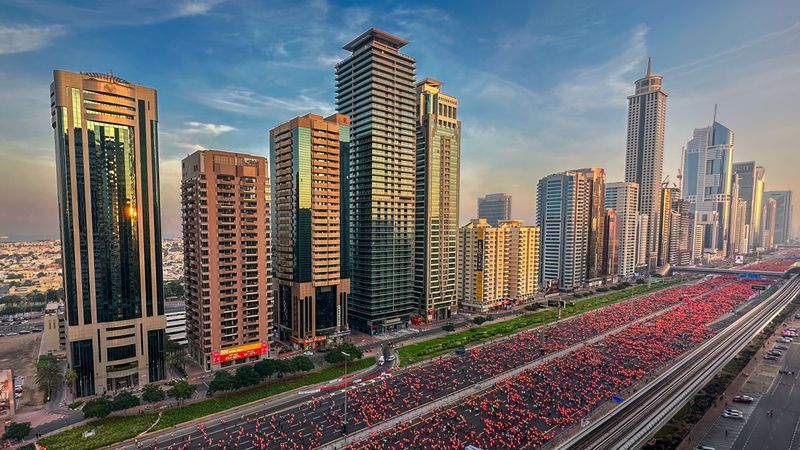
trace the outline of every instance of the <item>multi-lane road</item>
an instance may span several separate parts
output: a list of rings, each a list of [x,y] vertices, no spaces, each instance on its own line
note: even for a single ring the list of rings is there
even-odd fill
[[[795,298],[800,294],[800,276],[794,276],[768,299],[742,315],[739,319],[683,358],[655,380],[647,385],[617,408],[562,444],[559,448],[570,449],[635,449],[647,440],[668,420],[759,332]]]

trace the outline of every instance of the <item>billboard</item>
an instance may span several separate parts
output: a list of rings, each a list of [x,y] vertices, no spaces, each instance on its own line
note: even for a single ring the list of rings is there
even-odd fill
[[[249,344],[220,350],[212,353],[212,364],[218,364],[266,354],[268,353],[269,347],[268,341],[259,343]]]

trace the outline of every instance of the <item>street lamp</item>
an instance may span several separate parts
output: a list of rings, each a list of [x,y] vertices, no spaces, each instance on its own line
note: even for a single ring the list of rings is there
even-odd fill
[[[344,435],[344,443],[346,446],[347,432],[347,393],[345,387],[344,394],[344,431],[343,429]],[[340,353],[345,357],[344,361],[345,365],[344,366],[344,374],[345,380],[347,375],[347,360],[351,355],[345,352],[341,351]]]

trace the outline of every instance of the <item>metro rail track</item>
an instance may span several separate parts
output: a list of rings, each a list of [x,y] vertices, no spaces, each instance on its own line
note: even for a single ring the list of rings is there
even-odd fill
[[[665,423],[732,359],[795,298],[800,294],[800,275],[795,275],[768,298],[690,353],[609,413],[557,447],[561,449],[580,450],[631,449],[638,448]]]

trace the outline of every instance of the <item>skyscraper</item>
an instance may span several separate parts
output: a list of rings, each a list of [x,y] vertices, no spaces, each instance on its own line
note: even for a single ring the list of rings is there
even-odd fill
[[[669,188],[665,183],[661,189],[660,211],[659,216],[660,223],[659,225],[658,258],[657,263],[660,267],[668,262],[670,229],[671,219],[671,210],[673,197],[678,196],[678,188]]]
[[[757,188],[758,184],[756,179],[758,169],[754,161],[746,161],[732,163],[732,171],[738,186],[738,197],[746,202],[744,218],[744,222],[748,229],[751,229],[755,219],[760,216],[761,198],[756,196],[758,193]],[[748,247],[740,253],[749,253],[753,244],[752,237],[752,233],[748,231]],[[754,208],[759,210],[758,214],[755,214]]]
[[[511,216],[511,203],[512,199],[511,195],[503,193],[488,194],[483,197],[478,198],[478,218],[485,218],[490,225],[497,227],[499,223],[506,220],[510,220]]]
[[[605,228],[605,194],[606,178],[604,169],[600,168],[588,168],[578,170],[584,174],[588,184],[589,194],[589,216],[588,220],[589,226],[588,244],[587,265],[587,280],[599,278],[605,275],[603,271],[603,264],[605,237],[604,238]]]
[[[457,117],[459,100],[442,92],[442,82],[426,79],[416,85],[417,111],[416,134],[416,184],[415,247],[415,295],[419,302],[420,315],[429,321],[449,319],[457,310],[457,287],[458,219],[461,124]]]
[[[206,371],[259,360],[267,357],[273,334],[273,294],[271,261],[270,194],[267,162],[265,157],[214,150],[200,150],[183,159],[181,192],[184,252],[184,278],[186,295],[186,323],[189,355]]]
[[[639,187],[638,212],[649,215],[649,226],[646,239],[647,245],[646,253],[648,258],[655,258],[659,240],[660,208],[662,175],[667,93],[662,90],[662,76],[652,74],[651,63],[648,58],[647,72],[644,77],[635,82],[635,94],[628,97],[628,124],[626,154],[625,181],[638,183]]]
[[[619,270],[619,238],[618,233],[619,217],[614,209],[606,208],[605,231],[604,260],[603,272],[608,275],[617,275]]]
[[[591,183],[584,171],[567,171],[550,175],[539,180],[537,191],[537,206],[536,210],[537,224],[541,231],[540,276],[541,284],[547,286],[556,281],[561,289],[571,290],[586,283],[588,271],[588,251],[590,228]]]
[[[775,220],[774,243],[777,245],[782,244],[786,244],[791,237],[791,221],[793,209],[792,200],[792,192],[787,190],[785,191],[770,191],[764,193],[764,199],[772,199],[776,201],[776,215]]]
[[[347,319],[347,298],[350,292],[349,280],[341,277],[340,195],[341,191],[340,154],[343,136],[349,136],[349,117],[337,113],[326,118],[313,114],[306,114],[275,127],[270,132],[270,167],[272,190],[274,265],[277,290],[276,295],[277,325],[280,338],[289,341],[297,348],[308,349],[348,332]]]
[[[762,236],[761,240],[763,248],[768,249],[773,248],[776,244],[774,239],[777,226],[777,201],[773,198],[765,198],[762,214],[763,218]]]
[[[418,309],[418,303],[414,293],[414,264],[413,251],[415,206],[415,59],[398,52],[408,42],[373,27],[343,47],[353,54],[336,65],[336,100],[338,112],[351,118],[348,168],[349,181],[348,204],[349,274],[351,282],[351,295],[349,301],[349,325],[370,333],[379,333],[405,327]]]
[[[116,76],[96,73],[74,73],[56,70],[50,92],[52,125],[54,130],[65,299],[67,351],[68,367],[76,371],[75,394],[79,397],[105,393],[158,381],[164,378],[164,338],[166,325],[163,294],[158,157],[158,116],[157,95],[154,89],[132,84]]]
[[[612,209],[616,212],[618,218],[617,229],[618,255],[617,260],[619,265],[614,272],[624,277],[633,276],[636,266],[637,253],[636,249],[637,221],[636,205],[638,198],[638,184],[629,182],[606,183],[605,207]]]
[[[538,287],[540,228],[530,226],[523,226],[519,219],[500,222],[499,231],[505,235],[506,247],[503,252],[506,260],[507,288],[508,299],[515,301],[528,301],[536,292]]]
[[[764,196],[765,188],[765,168],[761,166],[756,166],[755,173],[754,195],[752,213],[752,221],[750,225],[751,249],[755,249],[762,246],[761,240],[763,225]]]
[[[715,120],[711,126],[694,130],[693,138],[688,142],[684,156],[683,196],[690,202],[691,210],[695,217],[695,224],[705,227],[703,247],[705,251],[720,256],[726,256],[729,230],[732,181],[732,163],[734,136],[732,131]]]
[[[649,228],[649,215],[640,212],[636,217],[636,235],[635,239],[636,251],[635,265],[638,269],[639,272],[646,271],[648,267],[647,236]]]
[[[669,249],[668,262],[673,265],[685,266],[691,264],[692,258],[692,252],[690,246],[691,229],[690,224],[689,202],[674,195],[670,212],[671,216],[669,243]]]

